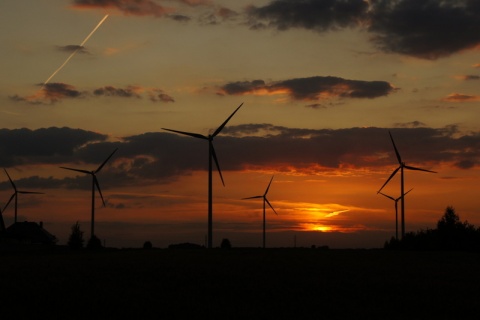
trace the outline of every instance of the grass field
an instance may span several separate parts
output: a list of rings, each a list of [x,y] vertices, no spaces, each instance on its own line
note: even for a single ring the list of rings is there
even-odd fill
[[[2,319],[24,319],[33,315],[54,319],[110,319],[123,318],[146,319],[187,319],[191,318],[240,319],[471,319],[478,318],[480,309],[480,254],[453,252],[406,252],[377,250],[249,249],[234,248],[230,250],[213,249],[209,250],[135,249],[71,252],[66,251],[0,252],[0,283]]]

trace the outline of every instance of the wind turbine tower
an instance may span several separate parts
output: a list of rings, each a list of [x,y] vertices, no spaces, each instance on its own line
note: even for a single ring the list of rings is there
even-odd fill
[[[268,192],[273,179],[273,175],[263,195],[256,196],[244,198],[242,199],[255,199],[262,198],[263,200],[263,248],[267,247],[266,246],[266,202],[274,212],[274,213],[278,215],[274,208],[273,207],[270,203],[266,196]]]
[[[390,196],[381,192],[378,192],[382,195],[394,201],[395,210],[395,214],[396,226],[395,224],[396,232],[396,238],[394,239],[398,240],[398,201],[403,197],[401,196],[400,196],[397,198]],[[413,188],[406,192],[404,196],[414,189]]]
[[[200,134],[181,131],[163,128],[161,129],[168,131],[184,135],[190,136],[195,138],[207,140],[209,149],[208,180],[208,249],[212,248],[212,213],[213,209],[212,202],[212,159],[214,160],[221,179],[223,185],[225,186],[223,178],[214,149],[213,142],[214,137],[218,135],[228,122],[233,116],[240,108],[243,104],[242,102],[235,110],[214,132],[214,133],[207,136]]]
[[[9,175],[6,169],[4,169],[5,172],[14,190],[14,192],[5,206],[4,209],[5,210],[12,200],[15,199],[14,208],[14,223],[17,223],[17,219],[18,201],[18,194],[43,194],[42,192],[38,192],[28,191],[18,190],[15,184]]]
[[[403,162],[399,152],[396,146],[390,131],[389,132],[390,138],[392,142],[395,152],[399,165],[393,172],[390,176],[382,186],[377,193],[380,193],[385,186],[393,177],[400,169],[400,194],[403,195],[405,194],[404,189],[404,169],[412,170],[421,171],[432,173],[436,173],[435,171],[409,166],[408,166]],[[405,197],[402,196],[400,200],[401,200],[401,235],[403,240],[405,233]]]
[[[88,174],[92,176],[92,188],[91,211],[91,238],[93,238],[95,234],[94,233],[95,205],[95,189],[96,187],[98,191],[102,200],[103,205],[105,208],[105,203],[96,175],[104,166],[107,162],[113,155],[118,149],[115,149],[104,161],[96,170],[91,171],[66,167],[59,167],[64,169],[78,172]]]

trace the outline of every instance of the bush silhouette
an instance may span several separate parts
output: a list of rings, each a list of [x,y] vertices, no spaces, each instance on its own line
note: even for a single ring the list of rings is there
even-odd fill
[[[67,243],[70,248],[74,250],[78,250],[82,248],[83,248],[84,242],[83,236],[84,232],[80,230],[80,226],[78,220],[71,228],[71,233],[69,237],[68,243]]]

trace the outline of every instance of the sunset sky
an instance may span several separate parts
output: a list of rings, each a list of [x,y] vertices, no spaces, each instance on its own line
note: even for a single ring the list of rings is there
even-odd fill
[[[97,175],[107,207],[103,207],[97,193],[95,233],[107,246],[140,247],[148,239],[158,248],[185,241],[204,245],[207,229],[208,142],[162,130],[166,128],[207,135],[217,129],[240,104],[244,103],[213,142],[225,183],[223,187],[217,171],[213,171],[213,245],[218,246],[225,237],[235,246],[262,246],[262,199],[241,199],[263,194],[273,175],[268,198],[278,214],[267,207],[267,247],[327,245],[333,248],[380,247],[395,234],[394,202],[376,192],[399,165],[389,135],[390,131],[404,162],[409,165],[438,172],[405,171],[405,189],[413,189],[405,198],[406,232],[435,227],[447,206],[453,206],[460,218],[480,227],[480,31],[480,2],[473,0],[453,1],[381,0],[169,0],[2,0],[0,4],[0,162],[20,190],[45,193],[18,196],[18,221],[41,221],[65,245],[72,225],[78,220],[87,239],[90,233],[91,177],[59,168],[61,166],[94,171],[114,150],[119,149]],[[4,206],[14,191],[3,169],[0,173],[0,208]],[[401,195],[398,173],[382,191],[395,198]],[[7,226],[13,223],[14,203],[10,204],[3,215]]]

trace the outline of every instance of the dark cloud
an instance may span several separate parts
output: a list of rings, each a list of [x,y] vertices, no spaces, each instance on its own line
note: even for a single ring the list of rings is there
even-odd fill
[[[281,127],[270,124],[244,124],[236,126],[228,126],[213,140],[216,154],[225,178],[226,171],[252,169],[307,174],[340,170],[344,168],[364,169],[398,165],[388,132],[392,133],[397,147],[407,164],[433,170],[443,162],[464,169],[480,166],[480,133],[463,133],[453,126],[437,129],[424,127],[404,128],[365,128],[325,129],[318,130]],[[68,167],[90,170],[95,170],[114,149],[119,148],[102,172],[102,186],[142,185],[169,182],[198,170],[205,171],[208,167],[208,141],[166,132],[152,132],[125,137],[116,142],[109,142],[104,135],[86,131],[63,128],[49,128],[30,131],[26,129],[0,131],[0,163],[6,168],[49,164],[58,165],[69,163]],[[90,177],[83,175],[77,177],[57,180],[50,178],[30,178],[22,181],[22,186],[26,188],[31,186],[49,188],[60,185],[69,188],[88,189],[91,185]]]
[[[472,49],[480,44],[480,35],[477,31],[480,20],[480,3],[475,0],[455,0],[449,1],[427,0],[422,1],[414,0],[373,0],[369,1],[359,0],[275,0],[264,6],[260,7],[252,6],[246,11],[251,29],[275,28],[279,30],[286,30],[292,28],[301,28],[323,32],[348,27],[357,27],[372,33],[372,40],[383,52],[393,52],[425,59],[438,59],[466,49]]]
[[[333,97],[346,98],[375,98],[388,95],[396,90],[392,85],[384,81],[370,81],[350,80],[337,77],[326,77],[316,76],[314,77],[290,79],[266,84],[263,80],[259,80],[228,83],[220,88],[219,94],[237,95],[244,94],[288,94],[292,99],[299,100],[314,101]]]
[[[67,98],[81,98],[85,97],[86,93],[79,91],[72,85],[67,84],[63,83],[48,83],[42,86],[39,91],[35,94],[30,96],[23,97],[17,96],[19,95],[10,96],[11,100],[19,102],[26,102],[32,104],[53,104]]]
[[[208,144],[200,140],[167,133],[148,133],[127,137],[117,143],[107,142],[105,136],[90,132],[65,128],[49,128],[37,130],[2,130],[0,145],[7,146],[1,152],[3,165],[7,167],[12,166],[76,162],[69,166],[91,170],[95,169],[113,149],[118,147],[120,150],[102,172],[102,186],[169,181],[194,170],[205,170],[207,164]],[[337,130],[315,130],[286,128],[269,124],[247,124],[238,126],[229,126],[224,129],[223,135],[216,138],[215,143],[218,157],[224,170],[240,170],[246,168],[271,168],[275,170],[295,170],[307,173],[323,168],[338,169],[345,165],[360,167],[371,167],[394,163],[394,155],[385,129],[373,128],[356,128]],[[480,140],[480,135],[460,135],[454,127],[439,129],[420,128],[412,129],[392,129],[401,153],[411,162],[433,163],[445,161],[454,163],[461,168],[469,168],[478,164]],[[90,185],[88,177],[81,175],[77,178],[59,179],[45,178],[31,178],[20,181],[22,186],[36,188],[42,185],[53,187],[62,186],[69,188],[88,188]],[[387,161],[380,154],[390,153],[391,157]]]
[[[75,154],[76,150],[89,143],[100,142],[107,140],[106,135],[80,129],[62,128],[53,127],[34,130],[24,128],[20,129],[0,129],[0,166],[4,167],[8,167],[33,163],[57,164],[69,160]]]
[[[398,123],[394,124],[395,127],[400,128],[413,128],[422,127],[426,127],[426,124],[422,122],[418,121],[411,121],[413,122],[403,123]]]
[[[462,77],[464,81],[465,80],[480,80],[480,76],[476,75],[466,75]]]
[[[381,49],[388,52],[395,52],[427,59],[437,59],[467,49],[471,49],[480,43],[480,35],[477,31],[477,27],[480,22],[480,2],[472,0],[461,0],[449,1],[427,0],[423,1],[409,0],[396,1],[382,0],[375,0],[372,7],[369,30],[376,34],[375,40]]]
[[[93,94],[97,96],[107,96],[128,97],[133,97],[140,98],[140,95],[138,93],[140,90],[140,88],[135,86],[129,86],[125,88],[116,88],[112,86],[107,86],[93,90]]]
[[[199,20],[201,24],[212,25],[216,25],[220,24],[220,23],[228,20],[232,20],[239,16],[239,13],[228,8],[224,7],[216,7],[218,8],[214,8],[212,12],[207,13],[200,16]]]
[[[160,5],[155,1],[149,0],[73,0],[74,7],[79,8],[112,8],[118,10],[126,15],[146,16],[150,16],[161,17],[165,16],[173,11],[171,8],[164,7]]]
[[[65,46],[58,46],[58,50],[66,52],[72,52],[83,53],[85,54],[89,52],[85,50],[85,47],[78,45],[67,45]]]
[[[250,21],[251,28],[258,29],[269,27],[273,27],[279,30],[286,30],[292,28],[302,28],[321,31],[325,31],[340,28],[357,26],[359,22],[366,19],[368,4],[362,0],[326,0],[322,1],[314,0],[277,0],[269,3],[268,5],[261,7],[250,6],[247,11]]]
[[[106,86],[95,89],[91,92],[87,91],[79,91],[72,85],[61,83],[48,83],[41,88],[35,95],[23,97],[16,95],[8,97],[13,101],[20,102],[24,102],[32,104],[53,104],[67,98],[85,98],[93,96],[98,97],[136,98],[140,99],[146,97],[153,102],[175,102],[174,98],[163,92],[163,90],[156,88],[148,88],[132,85],[122,88],[111,86]]]
[[[187,21],[191,19],[188,16],[178,13],[178,8],[170,6],[175,3],[182,7],[212,6],[211,0],[172,0],[169,6],[164,6],[159,3],[162,1],[148,0],[73,0],[73,7],[83,9],[87,8],[94,9],[115,9],[121,12],[125,15],[143,16],[164,17],[170,18],[177,21]]]
[[[167,16],[169,17],[169,18],[176,21],[181,22],[187,22],[191,20],[191,18],[185,15],[177,14],[172,14]]]

